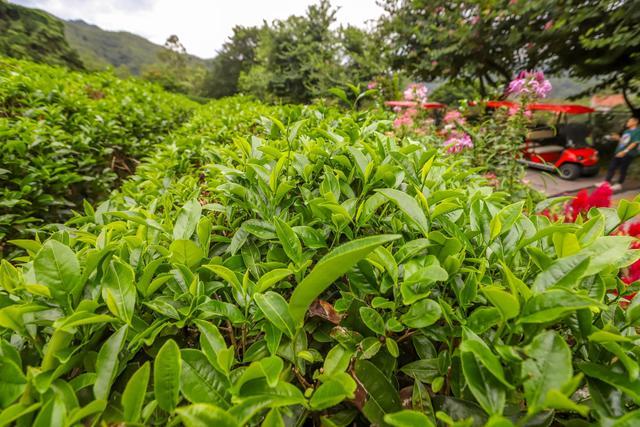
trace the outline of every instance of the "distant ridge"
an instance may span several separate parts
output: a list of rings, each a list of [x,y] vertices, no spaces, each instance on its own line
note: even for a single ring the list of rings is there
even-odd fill
[[[85,66],[90,69],[101,69],[111,66],[117,68],[126,67],[132,74],[137,75],[144,71],[145,67],[158,62],[158,53],[162,51],[164,47],[156,44],[138,35],[124,31],[108,31],[82,20],[64,21],[65,34],[70,46],[77,50]],[[189,54],[190,61],[207,66],[208,61]]]
[[[147,67],[158,63],[158,54],[165,48],[148,40],[141,36],[125,31],[108,31],[82,20],[65,21],[45,11],[0,0],[0,55],[23,59],[30,59],[34,61],[54,65],[66,65],[73,69],[100,70],[111,67],[139,76]],[[188,56],[193,65],[207,66],[211,60],[202,59],[193,55]],[[171,35],[169,29],[167,37]]]

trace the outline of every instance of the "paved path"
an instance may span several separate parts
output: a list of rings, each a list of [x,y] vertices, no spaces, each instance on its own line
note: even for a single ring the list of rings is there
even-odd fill
[[[564,180],[553,174],[532,169],[528,169],[525,177],[533,187],[545,193],[550,196],[573,195],[582,189],[586,188],[590,190],[604,180],[604,170],[597,177],[586,177],[577,179],[572,181]],[[613,197],[614,200],[627,199],[633,199],[636,195],[640,194],[640,181],[636,180],[627,179],[622,190],[615,193]]]

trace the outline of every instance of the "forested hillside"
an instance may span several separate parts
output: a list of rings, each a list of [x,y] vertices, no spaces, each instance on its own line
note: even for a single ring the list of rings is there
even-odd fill
[[[82,69],[83,65],[76,51],[70,47],[65,37],[63,23],[58,19],[42,11],[8,3],[0,0],[0,55],[23,59],[30,59],[34,61],[54,65],[65,65],[73,69]]]
[[[64,21],[44,11],[25,7],[0,0],[0,55],[54,65],[65,65],[73,69],[102,70],[112,66],[126,74],[140,75],[160,62],[161,53],[167,50],[164,46],[153,43],[143,37],[124,31],[106,31],[97,26],[80,20]],[[192,55],[184,54],[185,61],[188,65],[205,67],[208,61]]]
[[[133,33],[122,31],[106,31],[95,25],[90,24],[80,20],[64,21],[65,34],[70,45],[78,51],[86,67],[90,69],[103,69],[109,66],[117,68],[125,67],[131,74],[138,75],[144,71],[145,67],[149,67],[157,63],[159,55],[165,48]],[[186,55],[189,62],[199,65],[205,65],[207,61],[191,55]]]

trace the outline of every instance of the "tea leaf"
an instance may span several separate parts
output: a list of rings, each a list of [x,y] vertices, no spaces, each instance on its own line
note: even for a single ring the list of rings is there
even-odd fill
[[[253,296],[258,306],[270,322],[290,338],[293,338],[296,329],[294,321],[289,311],[289,308],[284,297],[274,292],[270,291],[264,294],[257,294]]]
[[[115,315],[127,323],[131,323],[134,313],[136,302],[136,290],[134,282],[135,274],[131,266],[119,260],[114,260],[109,265],[103,282],[102,291],[102,296],[110,311]]]
[[[382,235],[358,239],[344,244],[333,250],[323,257],[314,268],[295,289],[289,301],[289,310],[296,325],[301,325],[305,314],[312,301],[316,298],[339,277],[350,269],[355,263],[364,258],[377,247],[400,237],[395,235]]]
[[[180,384],[180,380],[182,368],[182,362],[179,347],[173,340],[168,340],[160,349],[155,359],[154,370],[154,389],[155,397],[159,407],[168,412],[172,412],[176,407],[179,398]]]
[[[416,200],[405,193],[398,190],[387,188],[389,189],[381,189],[377,191],[395,204],[423,234],[425,237],[429,231],[429,224],[422,208],[421,208]]]
[[[145,399],[150,373],[150,365],[148,361],[132,375],[127,384],[122,395],[121,402],[123,409],[125,421],[136,423],[140,418],[142,409]]]
[[[126,324],[109,337],[105,342],[98,354],[96,361],[96,378],[93,390],[95,398],[101,400],[107,400],[109,395],[110,390],[114,380],[118,372],[118,359],[124,347],[125,340],[128,330]]]
[[[173,237],[174,241],[181,240],[189,240],[195,231],[201,216],[202,208],[198,200],[192,199],[185,204],[180,210],[177,217],[173,230]]]
[[[234,417],[224,410],[214,405],[201,403],[179,408],[175,410],[186,427],[208,427],[212,426],[227,427],[239,427],[240,424]]]

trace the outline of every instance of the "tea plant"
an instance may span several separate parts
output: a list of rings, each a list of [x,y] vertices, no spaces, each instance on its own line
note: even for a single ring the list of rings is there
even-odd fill
[[[415,140],[393,138],[387,116],[364,112],[345,113],[325,107],[269,107],[238,97],[210,103],[163,143],[111,197],[94,208],[89,203],[66,224],[43,239],[17,241],[26,255],[0,265],[0,366],[5,384],[0,390],[0,423],[37,426],[95,424],[266,426],[298,425],[497,426],[589,425],[633,425],[639,421],[640,386],[636,327],[640,318],[637,297],[624,309],[618,301],[635,290],[618,279],[619,271],[640,258],[630,247],[633,237],[607,235],[630,217],[630,210],[592,209],[581,223],[555,223],[540,215],[528,215],[545,207],[510,201],[510,195],[496,190],[458,157],[446,155]]]
[[[119,80],[109,73],[87,74],[75,73],[65,69],[0,58],[0,134],[2,141],[0,156],[0,241],[23,234],[38,222],[61,222],[72,216],[70,210],[80,205],[83,199],[96,200],[105,198],[119,179],[134,172],[137,162],[157,144],[162,142],[167,133],[184,122],[195,105],[185,99],[164,93],[154,86],[140,82]]]

